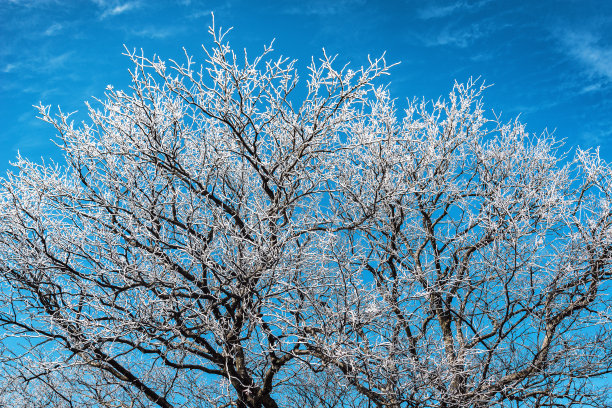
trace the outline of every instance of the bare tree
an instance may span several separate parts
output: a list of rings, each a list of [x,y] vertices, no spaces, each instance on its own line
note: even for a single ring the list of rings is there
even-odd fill
[[[611,301],[612,171],[594,151],[577,151],[573,159],[560,152],[561,144],[548,135],[530,136],[520,123],[486,118],[481,101],[483,83],[456,84],[446,100],[409,102],[404,113],[398,113],[386,87],[375,85],[390,69],[382,57],[359,69],[337,68],[327,54],[310,66],[306,88],[298,90],[294,61],[270,58],[270,46],[254,60],[234,54],[221,33],[211,29],[214,44],[200,68],[189,55],[183,64],[127,52],[133,63],[131,92],[107,89],[105,98],[89,108],[89,121],[76,127],[68,115],[39,105],[40,116],[57,129],[66,164],[37,164],[20,157],[0,188],[0,259],[3,339],[1,401],[11,406],[104,407],[272,407],[287,406],[338,407],[446,407],[607,406],[605,378],[612,369]]]

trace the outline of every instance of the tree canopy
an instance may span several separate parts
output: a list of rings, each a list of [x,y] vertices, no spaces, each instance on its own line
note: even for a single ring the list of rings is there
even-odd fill
[[[508,122],[485,112],[481,98],[486,86],[479,80],[455,85],[448,97],[436,101],[410,100],[402,111],[381,80],[391,70],[384,58],[372,59],[363,68],[340,67],[326,54],[309,67],[304,87],[298,81],[294,60],[271,57],[271,46],[255,59],[233,52],[221,31],[211,30],[213,40],[200,67],[190,55],[182,63],[126,52],[134,65],[129,92],[108,87],[104,98],[89,106],[89,120],[75,126],[69,115],[40,104],[40,118],[56,127],[66,164],[35,163],[20,156],[0,186],[0,321],[3,339],[0,402],[11,406],[104,407],[498,407],[607,406],[605,377],[612,369],[611,279],[612,221],[612,169],[593,151],[566,153],[552,135],[531,135],[516,119]]]

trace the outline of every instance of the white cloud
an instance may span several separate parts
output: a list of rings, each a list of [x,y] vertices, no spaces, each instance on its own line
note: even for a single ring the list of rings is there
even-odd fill
[[[604,78],[608,81],[612,81],[612,48],[603,46],[599,44],[599,39],[590,32],[567,31],[561,35],[561,39],[565,52],[583,65],[587,70],[590,75]]]
[[[17,68],[19,67],[17,66],[19,65],[10,63],[6,65],[5,66],[2,70],[3,73],[9,73],[13,71]]]
[[[309,0],[311,1],[304,2],[299,5],[292,5],[283,9],[283,12],[287,14],[312,15],[327,16],[339,14],[347,9],[354,7],[361,7],[365,5],[365,0],[337,0],[333,1],[325,0]]]
[[[211,12],[212,14],[213,10],[209,9],[205,9],[205,10],[190,12],[187,17],[190,19],[197,19],[202,17],[209,18],[211,17]],[[218,12],[224,8],[216,8],[214,11]]]
[[[484,29],[478,24],[473,24],[473,25],[456,29],[452,29],[448,27],[445,28],[436,35],[426,39],[425,40],[426,45],[431,46],[440,46],[451,45],[462,48],[466,48],[468,46],[474,41],[488,33],[488,30]]]
[[[64,68],[74,55],[74,51],[70,51],[60,54],[51,54],[47,52],[39,54],[27,54],[16,61],[6,64],[0,71],[3,73],[9,73],[17,71],[20,71],[20,75],[26,76],[31,75],[37,75],[43,73],[47,74],[55,72]]]
[[[47,36],[51,36],[57,34],[63,27],[63,25],[59,23],[55,23],[50,26],[44,31],[43,35]]]
[[[121,4],[114,5],[109,5],[108,2],[97,0],[96,3],[101,7],[105,8],[104,12],[100,15],[101,20],[110,16],[115,16],[126,12],[136,8],[140,5],[136,2],[129,2]]]
[[[67,61],[68,61],[72,54],[72,53],[73,52],[69,51],[62,54],[54,56],[48,59],[45,63],[45,68],[51,70],[63,67]]]
[[[460,11],[464,11],[473,10],[481,7],[488,3],[491,0],[483,0],[473,3],[463,0],[446,5],[439,5],[433,4],[419,10],[417,14],[420,19],[426,20],[446,17]]]
[[[163,39],[174,35],[180,30],[169,28],[156,28],[148,27],[138,30],[132,30],[131,34],[139,37],[143,37],[153,39]]]
[[[466,3],[463,1],[459,1],[452,4],[443,6],[433,5],[427,7],[418,11],[418,17],[425,20],[429,19],[445,17],[451,14],[457,10],[466,7]]]
[[[581,147],[586,148],[596,148],[605,144],[612,136],[612,131],[603,129],[598,129],[600,130],[586,131],[581,133],[579,137]]]
[[[589,93],[601,90],[604,86],[601,82],[597,82],[597,83],[590,84],[583,87],[580,92],[583,93]]]

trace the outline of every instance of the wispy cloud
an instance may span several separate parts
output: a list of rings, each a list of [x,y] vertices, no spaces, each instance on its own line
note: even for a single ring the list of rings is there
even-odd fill
[[[4,73],[9,73],[15,71],[18,66],[17,64],[9,63],[2,68],[1,72]]]
[[[600,45],[598,37],[591,33],[582,31],[566,31],[561,34],[561,40],[564,52],[577,61],[586,69],[589,75],[602,78],[608,81],[612,81],[612,48]],[[595,90],[595,87],[590,90]]]
[[[215,12],[219,13],[222,9],[220,6],[219,8],[215,8],[214,10],[210,9],[206,9],[192,12],[189,13],[187,17],[188,18],[192,20],[194,19],[198,19],[202,17],[209,18],[211,17],[211,13]]]
[[[466,3],[462,1],[459,1],[452,4],[443,6],[435,5],[431,5],[425,8],[421,9],[417,12],[418,17],[425,20],[429,19],[445,17],[449,15],[462,8],[466,7]]]
[[[55,55],[45,52],[44,54],[28,55],[24,56],[20,60],[8,63],[1,68],[0,72],[7,74],[10,73],[19,72],[23,77],[37,76],[41,74],[51,74],[56,73],[66,66],[67,63],[74,57],[74,53],[72,51],[69,51]],[[2,87],[1,89],[6,89],[6,87]]]
[[[457,0],[450,3],[448,2],[442,5],[438,2],[432,2],[417,11],[417,16],[426,26],[422,33],[417,36],[425,46],[450,46],[460,48],[466,48],[472,45],[476,41],[508,27],[509,23],[504,22],[504,18],[498,10],[485,13],[483,9],[491,0],[472,1],[468,0]],[[490,52],[480,50],[480,59],[490,58]]]
[[[129,32],[135,36],[148,38],[151,39],[164,39],[173,36],[177,34],[181,31],[180,29],[168,28],[169,27],[163,28],[158,28],[149,27],[138,30],[133,30]]]
[[[534,104],[523,104],[514,106],[509,109],[512,114],[523,115],[529,115],[535,113],[544,111],[549,110],[558,106],[562,103],[566,102],[566,100],[562,98],[548,98],[546,99],[539,100]]]
[[[21,7],[30,8],[35,8],[44,5],[50,4],[59,3],[59,0],[8,0],[8,4],[9,4]]]
[[[612,133],[609,129],[596,129],[589,131],[582,132],[579,136],[579,143],[582,148],[596,148],[604,144],[612,138]]]
[[[457,12],[478,9],[491,1],[489,0],[484,0],[470,3],[470,2],[462,0],[463,1],[455,1],[454,3],[445,5],[433,4],[419,10],[418,9],[417,16],[421,19],[426,20],[447,17]]]
[[[604,86],[601,82],[597,82],[597,83],[590,84],[585,86],[581,89],[581,93],[588,93],[598,91],[603,89],[605,87]]]
[[[104,19],[108,17],[113,16],[119,15],[137,8],[141,5],[139,3],[134,1],[132,2],[128,2],[120,4],[110,4],[106,1],[102,0],[97,0],[96,3],[104,9],[104,10],[100,16],[100,19]]]
[[[298,6],[294,5],[289,6],[284,9],[284,13],[289,14],[311,15],[328,16],[337,14],[351,7],[362,6],[365,4],[365,0],[337,0],[333,1],[325,0],[312,0],[305,2]]]
[[[63,67],[70,58],[74,52],[70,51],[69,51],[64,53],[48,58],[45,63],[45,67],[43,68],[50,70],[54,70]]]
[[[58,32],[62,30],[63,26],[62,24],[58,23],[54,23],[45,30],[43,34],[45,36],[51,36],[57,34]]]
[[[235,7],[235,4],[232,4],[231,0],[224,0],[220,1],[209,1],[205,3],[205,6],[201,5],[195,5],[185,4],[190,7],[189,12],[186,16],[188,19],[193,20],[202,18],[209,19],[211,18],[211,13],[221,15],[224,13],[235,13],[231,10]]]
[[[462,48],[466,48],[479,38],[487,34],[489,31],[479,24],[473,24],[469,26],[457,28],[447,27],[438,33],[430,37],[425,39],[425,44],[429,46],[441,46],[450,45]]]

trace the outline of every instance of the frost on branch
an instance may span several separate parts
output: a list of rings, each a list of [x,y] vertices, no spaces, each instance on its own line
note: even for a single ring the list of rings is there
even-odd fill
[[[211,30],[213,44],[200,67],[188,54],[184,64],[127,52],[133,64],[131,90],[122,92],[108,85],[104,98],[89,106],[89,121],[75,126],[67,115],[39,105],[40,118],[56,127],[66,165],[51,165],[18,158],[0,188],[0,321],[4,341],[0,403],[14,406],[259,407],[447,407],[606,406],[602,379],[612,368],[610,281],[612,172],[595,151],[578,151],[574,160],[558,152],[562,146],[549,135],[533,136],[519,123],[487,118],[481,100],[482,82],[456,83],[448,97],[432,102],[415,100],[399,113],[386,87],[379,84],[390,68],[382,57],[359,69],[339,68],[327,54],[311,65],[302,89],[292,60],[271,57],[271,47],[254,59],[234,53],[221,34]]]

